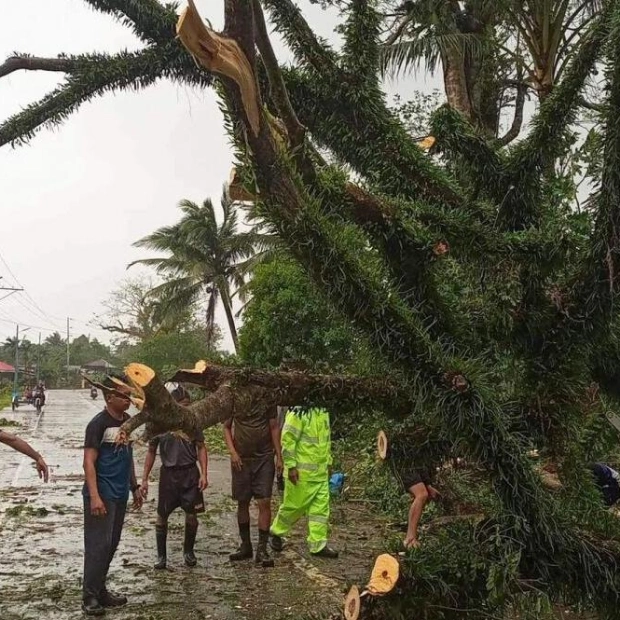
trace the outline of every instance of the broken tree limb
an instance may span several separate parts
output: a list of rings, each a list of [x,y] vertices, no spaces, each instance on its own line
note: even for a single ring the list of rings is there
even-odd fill
[[[258,103],[258,90],[253,70],[245,54],[238,44],[234,39],[220,36],[205,25],[196,8],[193,0],[189,0],[188,6],[181,15],[177,24],[177,34],[182,43],[197,61],[214,74],[227,77],[236,83],[239,89],[245,112],[254,135],[258,135],[260,123],[260,113]]]
[[[359,588],[355,585],[353,585],[347,594],[344,601],[344,616],[345,620],[358,620],[361,608],[361,604]]]
[[[377,557],[368,583],[365,589],[373,596],[384,596],[393,590],[397,584],[400,574],[400,566],[398,560],[389,554],[382,554]]]
[[[365,404],[386,408],[394,414],[411,412],[411,404],[407,393],[396,384],[383,378],[312,374],[296,371],[287,371],[273,372],[250,368],[236,368],[207,364],[202,372],[194,370],[179,370],[169,380],[177,382],[190,383],[212,391],[224,384],[229,384],[237,390],[244,387],[254,386],[268,392],[267,398],[274,405],[286,406],[310,402],[323,405],[343,405],[347,400],[347,407],[358,407]]]

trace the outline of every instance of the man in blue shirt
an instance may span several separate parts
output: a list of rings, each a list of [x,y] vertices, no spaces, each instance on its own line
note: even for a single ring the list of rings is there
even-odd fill
[[[119,385],[109,376],[103,383],[104,388],[105,408],[91,420],[86,429],[84,448],[84,462],[85,482],[83,490],[84,502],[84,569],[82,610],[88,615],[104,615],[106,607],[117,607],[127,604],[127,598],[109,591],[106,586],[107,574],[120,540],[130,489],[133,494],[134,506],[141,507],[142,499],[136,479],[131,445],[116,444],[119,429],[130,416],[126,412],[130,404],[129,389]],[[125,383],[129,383],[126,377],[116,377]]]

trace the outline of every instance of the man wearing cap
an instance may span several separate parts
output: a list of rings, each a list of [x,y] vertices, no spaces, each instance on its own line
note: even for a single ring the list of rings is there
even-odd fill
[[[105,614],[105,608],[124,606],[127,602],[127,598],[108,589],[106,583],[110,565],[120,542],[130,489],[133,495],[134,505],[138,510],[142,504],[142,497],[136,482],[132,446],[117,443],[120,428],[130,417],[127,412],[131,402],[128,377],[110,375],[103,382],[105,408],[92,419],[87,426],[85,434],[83,463],[85,475],[85,481],[83,489],[84,507],[84,564],[82,610],[88,615],[99,616]]]
[[[203,434],[199,432],[189,440],[175,434],[169,433],[150,441],[143,471],[142,495],[145,500],[148,493],[149,476],[154,464],[158,446],[162,464],[159,480],[159,494],[156,527],[157,561],[154,567],[158,569],[165,569],[167,562],[167,541],[168,519],[171,513],[177,508],[182,508],[185,513],[185,531],[183,549],[184,561],[187,567],[195,567],[197,562],[194,552],[194,547],[198,525],[197,513],[205,512],[203,492],[208,487],[207,470],[208,457]],[[183,406],[187,406],[190,402],[189,392],[179,384],[169,383],[165,385],[176,401]]]

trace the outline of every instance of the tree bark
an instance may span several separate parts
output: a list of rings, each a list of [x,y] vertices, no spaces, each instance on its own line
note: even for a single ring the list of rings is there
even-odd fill
[[[448,49],[443,51],[441,55],[443,67],[444,79],[444,84],[447,100],[450,106],[457,110],[462,114],[471,122],[473,121],[473,114],[472,105],[467,86],[463,56],[458,50]]]
[[[228,290],[221,290],[220,292],[223,306],[225,311],[230,332],[233,343],[235,349],[235,353],[238,352],[239,345],[238,340],[238,336],[233,314],[232,305],[232,301]]]
[[[208,392],[204,398],[186,407],[179,406],[172,398],[166,389],[163,382],[151,368],[134,362],[124,370],[134,386],[144,394],[144,406],[141,412],[122,425],[123,440],[127,440],[132,431],[145,424],[144,440],[169,432],[182,432],[188,436],[231,418],[253,418],[267,414],[276,406],[290,406],[304,403],[334,407],[339,410],[357,408],[365,404],[384,408],[394,415],[410,413],[413,407],[406,394],[388,381],[381,379],[325,375],[311,375],[300,372],[268,372],[260,370],[231,368],[208,365],[203,372],[180,370],[170,380],[191,383],[205,388]]]

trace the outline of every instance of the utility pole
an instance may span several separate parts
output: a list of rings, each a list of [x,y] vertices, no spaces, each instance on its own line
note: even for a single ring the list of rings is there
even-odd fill
[[[18,375],[19,353],[19,323],[16,326],[15,351],[15,361],[14,376],[13,397],[17,396],[18,388]]]
[[[39,332],[38,340],[37,359],[37,365],[36,378],[37,386],[40,380],[40,370],[41,348],[41,332]]]
[[[69,376],[70,354],[70,317],[67,317],[67,325],[66,348],[66,369],[67,387],[69,387]]]

